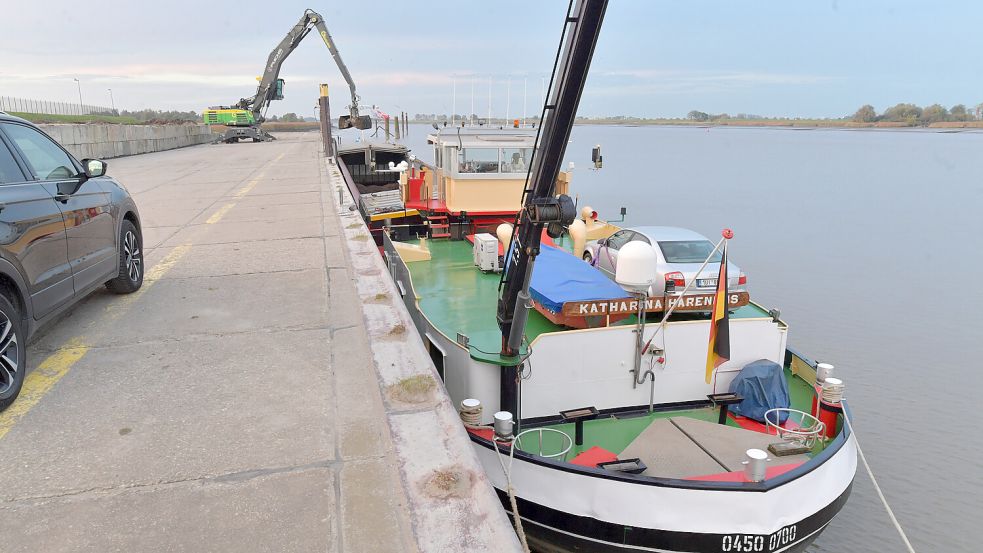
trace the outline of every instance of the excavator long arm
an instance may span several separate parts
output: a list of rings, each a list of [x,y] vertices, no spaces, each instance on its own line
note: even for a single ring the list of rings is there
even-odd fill
[[[347,67],[344,63],[327,29],[322,16],[309,8],[284,38],[269,55],[261,81],[254,96],[241,99],[238,104],[240,108],[250,110],[257,122],[262,121],[262,112],[273,100],[282,99],[282,91],[278,82],[280,70],[285,60],[311,31],[316,28],[348,85],[351,93],[351,103],[348,107],[349,115],[339,118],[339,128],[347,128],[353,126],[362,129],[371,128],[371,119],[367,116],[360,116],[355,83]]]

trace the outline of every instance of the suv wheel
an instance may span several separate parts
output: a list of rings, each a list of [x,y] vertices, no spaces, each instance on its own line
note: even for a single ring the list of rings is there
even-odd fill
[[[124,220],[121,226],[119,256],[119,275],[106,283],[107,288],[112,292],[119,294],[127,294],[137,291],[142,285],[144,274],[144,267],[142,245],[142,237],[139,231],[131,221]]]
[[[0,295],[0,412],[12,404],[20,392],[26,372],[26,352],[23,325],[21,315],[5,296]]]

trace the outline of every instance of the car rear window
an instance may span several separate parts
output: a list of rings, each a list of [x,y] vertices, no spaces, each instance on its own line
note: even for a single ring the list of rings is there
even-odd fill
[[[668,263],[703,263],[714,248],[714,244],[707,240],[699,240],[695,241],[659,241],[658,243],[662,251],[665,258]],[[718,249],[710,260],[710,262],[720,262],[721,258],[721,254]]]

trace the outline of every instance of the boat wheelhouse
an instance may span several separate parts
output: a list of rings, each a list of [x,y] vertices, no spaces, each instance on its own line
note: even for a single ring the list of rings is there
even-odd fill
[[[421,235],[436,239],[457,238],[492,231],[501,223],[512,223],[521,205],[522,191],[526,183],[537,131],[532,128],[495,128],[487,126],[440,127],[426,138],[433,147],[433,165],[413,156],[405,146],[393,144],[356,143],[339,149],[338,160],[350,191],[377,244],[382,246],[382,228],[386,227],[399,238]],[[560,172],[556,182],[559,192],[567,192],[570,180],[570,172]]]
[[[428,142],[434,146],[434,162],[431,173],[422,187],[409,189],[408,205],[431,211],[440,211],[454,217],[464,216],[486,227],[492,223],[511,222],[519,209],[535,144],[536,130],[530,128],[446,127],[428,136]],[[561,172],[558,182],[560,193],[565,193],[570,174]]]

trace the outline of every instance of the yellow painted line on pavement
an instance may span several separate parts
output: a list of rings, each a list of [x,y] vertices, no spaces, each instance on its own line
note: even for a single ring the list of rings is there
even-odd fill
[[[18,420],[28,413],[71,369],[89,350],[90,346],[85,343],[85,337],[79,336],[68,341],[65,346],[47,357],[31,372],[26,376],[19,396],[11,406],[0,415],[0,440],[10,431]],[[191,249],[191,244],[185,244],[175,248],[158,263],[145,274],[144,284],[139,291],[121,298],[106,308],[105,317],[99,322],[103,325],[121,316],[150,288],[180,260]]]
[[[235,200],[239,200],[251,191],[263,178],[267,169],[284,157],[285,154],[280,154],[266,165],[260,173],[242,188],[237,191],[234,195]],[[233,201],[224,205],[206,220],[206,224],[214,224],[218,222],[236,205],[237,201]]]
[[[85,355],[89,347],[81,343],[79,339],[72,339],[65,347],[46,358],[37,368],[26,377],[19,398],[6,410],[0,414],[0,440],[8,433],[17,421],[39,402],[42,398],[71,368],[75,363]]]
[[[168,254],[145,273],[143,285],[139,290],[131,294],[118,298],[105,308],[106,318],[101,319],[98,324],[102,325],[116,319],[128,312],[131,306],[137,301],[158,281],[183,258],[192,246],[189,242],[175,247]]]
[[[92,347],[86,344],[84,336],[78,336],[70,340],[60,349],[47,357],[31,372],[25,378],[19,397],[10,407],[0,414],[0,440],[4,437],[22,417],[26,415],[71,369]],[[105,318],[100,321],[100,325],[116,319],[129,311],[133,304],[181,260],[190,250],[193,244],[187,243],[176,247],[161,260],[145,273],[143,286],[136,292],[118,299],[105,310]],[[284,154],[282,154],[269,163],[263,171],[235,194],[236,199],[243,197],[256,186],[262,178],[266,168],[280,160]],[[209,225],[218,222],[236,203],[232,202],[222,207],[206,221]]]
[[[206,224],[214,224],[221,220],[227,212],[235,206],[235,202],[231,202],[224,205],[215,213],[206,220]]]

